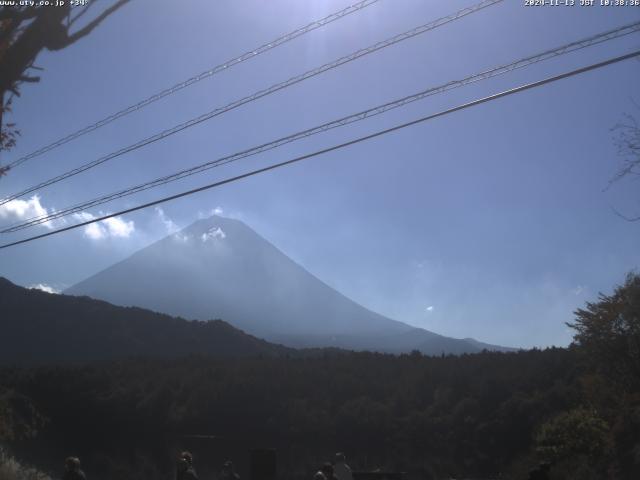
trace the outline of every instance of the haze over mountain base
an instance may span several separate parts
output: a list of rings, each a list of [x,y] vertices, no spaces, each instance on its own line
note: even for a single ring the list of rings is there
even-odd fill
[[[456,353],[472,353],[484,350],[511,350],[506,348],[481,343],[471,339],[453,339],[382,316],[356,303],[321,281],[292,260],[241,221],[212,215],[137,252],[126,259],[69,288],[65,293],[71,295],[84,295],[122,306],[136,306],[192,320],[222,319],[255,336],[293,347],[335,347],[397,353],[418,350],[426,354]]]

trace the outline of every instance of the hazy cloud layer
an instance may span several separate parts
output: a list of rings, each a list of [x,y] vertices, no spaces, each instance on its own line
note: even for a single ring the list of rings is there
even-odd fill
[[[125,221],[120,216],[107,219],[84,226],[84,235],[88,238],[94,240],[100,240],[112,237],[117,238],[129,238],[135,230],[135,225],[133,221]],[[73,217],[80,221],[88,221],[96,218],[94,215],[87,212],[75,213]]]
[[[173,220],[167,216],[167,215],[161,207],[156,207],[155,210],[159,219],[164,226],[168,234],[173,234],[180,230]]]

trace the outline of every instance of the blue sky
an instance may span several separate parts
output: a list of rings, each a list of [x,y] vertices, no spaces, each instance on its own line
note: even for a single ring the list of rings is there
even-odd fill
[[[625,273],[640,264],[640,222],[629,223],[612,213],[612,207],[629,214],[640,213],[638,183],[625,180],[602,192],[620,164],[610,129],[628,113],[640,114],[630,100],[640,101],[640,62],[633,60],[458,113],[316,159],[141,212],[86,230],[78,230],[0,252],[0,274],[21,285],[45,284],[57,289],[68,287],[217,208],[245,222],[316,276],[360,303],[387,316],[446,335],[524,347],[568,344],[572,336],[563,323],[572,319],[572,311],[623,281]],[[2,225],[40,208],[59,208],[248,147],[626,23],[640,20],[640,7],[525,7],[522,0],[507,1],[272,95],[76,177],[38,192],[38,199],[0,211]],[[341,0],[188,0],[181,2],[134,0],[84,40],[61,52],[41,54],[36,64],[44,68],[40,84],[25,85],[12,115],[23,133],[16,148],[2,157],[5,163],[173,84],[353,2]],[[0,195],[7,195],[250,93],[388,37],[475,3],[471,1],[385,0],[207,80],[17,168],[0,181]],[[492,93],[640,48],[640,33],[416,103],[383,116],[317,136],[248,160],[91,210],[87,213],[111,212],[339,142]],[[29,233],[43,233],[48,227],[37,227]],[[7,241],[24,235],[4,236]]]

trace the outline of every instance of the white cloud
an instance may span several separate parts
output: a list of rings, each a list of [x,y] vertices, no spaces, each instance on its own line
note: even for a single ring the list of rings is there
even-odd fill
[[[94,223],[86,226],[84,232],[85,236],[93,240],[98,240],[103,239],[106,235],[105,229],[103,229],[98,223]]]
[[[434,308],[435,307],[431,305],[425,308],[426,312],[431,313],[429,312],[433,312]]]
[[[135,230],[135,225],[133,221],[126,221],[122,219],[122,217],[117,216],[93,223],[85,226],[84,231],[85,236],[93,240],[99,240],[110,237],[121,238],[128,238]],[[96,217],[90,213],[86,212],[74,213],[74,218],[81,221],[89,221],[95,219]]]
[[[29,200],[15,199],[8,202],[1,206],[0,207],[0,218],[15,221],[22,221],[30,219],[34,217],[38,217],[46,215],[50,213],[41,203],[38,195],[34,195]],[[53,226],[50,222],[41,223],[41,225],[52,230]],[[53,209],[51,213],[55,212]]]
[[[224,211],[222,207],[218,206],[208,211],[199,211],[198,214],[198,218],[201,219],[208,218],[214,215],[220,216],[224,214]]]
[[[176,223],[170,218],[166,214],[162,208],[157,207],[155,209],[159,219],[163,224],[168,234],[173,234],[173,237],[177,240],[186,243],[190,238],[190,236],[186,234],[180,232],[180,229]]]
[[[167,216],[162,208],[156,207],[155,209],[161,222],[162,222],[166,229],[169,234],[173,234],[179,230],[179,227]]]
[[[87,221],[91,220],[95,218],[95,216],[87,212],[82,212],[78,213],[74,213],[73,216],[76,219],[80,221]]]
[[[572,293],[577,296],[581,294],[585,291],[585,287],[581,285],[579,285],[572,289]]]
[[[47,293],[54,294],[58,294],[61,292],[60,291],[48,285],[43,283],[38,283],[40,284],[34,284],[28,287],[30,289],[35,289],[43,291]]]
[[[89,238],[93,240],[98,240],[104,238],[106,233],[104,229],[97,223],[93,223],[84,227],[84,235]],[[82,222],[93,220],[95,216],[87,212],[79,212],[81,213],[74,213],[73,217]]]
[[[108,230],[110,235],[114,237],[127,238],[131,235],[135,229],[134,221],[126,221],[121,218],[123,217],[113,217],[100,222],[105,224]]]
[[[223,230],[219,227],[212,227],[206,232],[201,235],[201,238],[202,242],[206,242],[210,239],[215,239],[217,238],[221,240],[226,238],[226,235]]]

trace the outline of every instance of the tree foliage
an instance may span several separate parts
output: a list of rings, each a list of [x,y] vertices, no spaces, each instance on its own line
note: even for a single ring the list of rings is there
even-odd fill
[[[347,449],[353,468],[428,469],[440,475],[493,475],[507,468],[530,450],[537,426],[553,415],[579,402],[580,389],[576,381],[575,353],[561,349],[505,354],[501,353],[438,357],[337,352],[313,357],[214,358],[201,356],[170,360],[138,360],[82,367],[52,367],[29,370],[6,370],[0,374],[0,381],[28,395],[51,421],[47,434],[54,444],[66,440],[71,451],[86,448],[96,434],[103,441],[114,445],[126,443],[130,449],[152,448],[157,438],[177,438],[190,433],[210,433],[224,438],[224,442],[249,447],[275,446],[288,463],[282,465],[283,471],[304,472],[315,467],[314,455],[326,455],[338,449]],[[95,445],[86,455],[99,449]]]
[[[612,295],[606,295],[600,294],[598,302],[587,302],[585,309],[578,309],[575,313],[575,322],[567,324],[577,332],[574,338],[576,344],[583,349],[596,367],[613,377],[625,389],[637,390],[640,385],[640,275],[633,273],[629,273],[624,284],[616,288]]]
[[[130,0],[117,0],[88,22],[84,16],[99,0],[92,0],[83,7],[72,7],[69,1],[57,6],[36,4],[27,6],[14,5],[0,7],[0,151],[9,149],[14,146],[19,132],[14,124],[6,122],[6,114],[11,111],[11,105],[14,98],[20,96],[20,87],[25,83],[36,83],[40,81],[40,77],[32,72],[42,70],[34,64],[42,50],[59,51],[87,36],[109,16],[126,4]],[[6,173],[9,168],[0,166],[0,176]]]
[[[0,391],[0,443],[9,441],[22,440],[35,437],[40,429],[46,424],[44,417],[38,412],[29,398],[11,389]]]
[[[580,407],[563,413],[542,425],[536,437],[537,450],[543,458],[553,462],[561,461],[581,455],[589,459],[598,460],[611,452],[611,447],[609,433],[609,427],[605,421],[599,417],[595,411]]]
[[[109,16],[130,0],[118,0],[82,27],[75,30],[76,24],[97,1],[90,2],[83,8],[73,8],[78,13],[72,14],[71,1],[59,6],[5,6],[0,9],[0,94],[10,92],[19,97],[19,86],[26,82],[38,82],[40,78],[31,74],[37,56],[45,49],[52,51],[64,49],[88,35]]]

